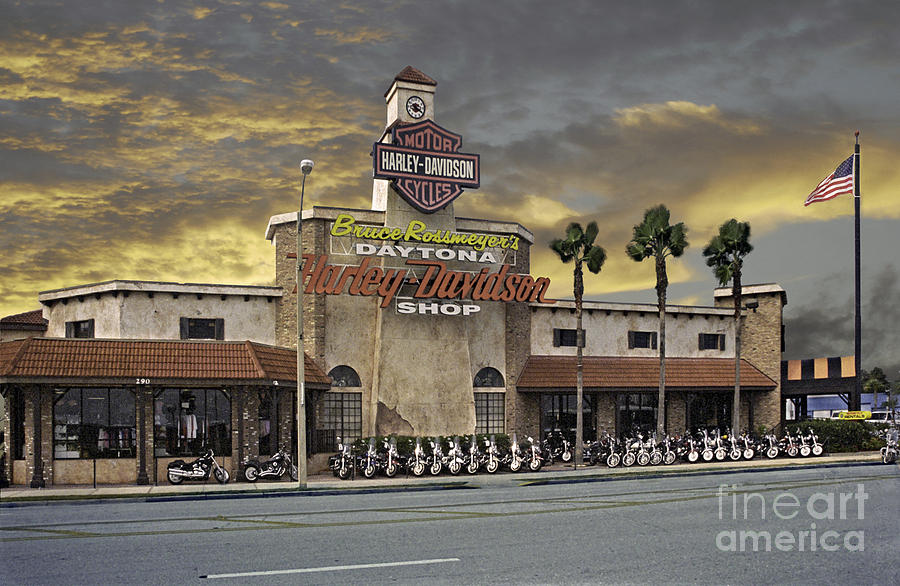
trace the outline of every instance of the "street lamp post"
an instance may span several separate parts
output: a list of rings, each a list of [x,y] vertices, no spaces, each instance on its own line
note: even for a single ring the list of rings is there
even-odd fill
[[[297,430],[297,462],[299,489],[305,489],[307,485],[306,420],[304,352],[303,337],[303,304],[302,259],[302,212],[306,178],[313,169],[314,161],[305,158],[300,165],[302,176],[300,204],[297,217],[297,245],[296,260],[297,276],[296,280],[297,292]]]

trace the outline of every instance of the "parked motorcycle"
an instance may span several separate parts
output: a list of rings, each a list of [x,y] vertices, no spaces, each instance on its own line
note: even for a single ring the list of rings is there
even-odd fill
[[[421,444],[421,438],[416,438],[414,450],[407,463],[407,468],[414,476],[419,477],[425,473],[427,463],[425,454]]]
[[[373,478],[380,466],[379,457],[375,445],[375,437],[369,439],[368,447],[366,453],[360,457],[358,466],[363,472],[363,476],[368,479]]]
[[[447,465],[448,469],[452,475],[458,475],[467,462],[460,445],[458,436],[453,439],[448,441],[449,448],[447,456]]]
[[[739,461],[743,455],[743,450],[738,438],[730,429],[727,435],[728,442],[729,440],[728,457],[733,461]]]
[[[338,444],[338,453],[331,457],[331,467],[334,475],[344,480],[350,477],[353,468],[352,447],[350,443],[343,443],[339,435],[336,439]]]
[[[483,456],[483,463],[486,471],[490,474],[496,473],[500,469],[501,457],[499,451],[496,445],[494,436],[489,436],[491,437],[485,440],[485,450]]]
[[[529,469],[534,472],[539,471],[544,463],[544,457],[538,444],[532,437],[528,437],[527,439],[530,445],[526,453],[526,458],[525,463]]]
[[[289,472],[291,480],[298,481],[298,474],[297,467],[293,464],[290,454],[282,447],[278,452],[267,461],[260,463],[259,459],[253,458],[246,459],[243,463],[243,475],[246,481],[251,482],[255,482],[260,478],[274,478],[279,479],[287,472]]]
[[[767,458],[772,459],[777,458],[781,451],[781,446],[776,437],[773,433],[769,433],[764,436],[764,444],[760,450],[764,449],[764,453]]]
[[[689,463],[695,463],[700,459],[702,450],[698,448],[698,446],[694,438],[689,431],[686,430],[682,450],[683,456]],[[711,450],[709,455],[712,456]]]
[[[476,474],[482,465],[483,455],[479,450],[476,436],[473,434],[469,443],[468,454],[466,461],[466,471],[470,474]]]
[[[574,456],[574,447],[560,429],[555,429],[547,435],[541,446],[544,459],[546,464],[552,464],[554,459],[558,459],[565,463],[571,462]]]
[[[511,440],[510,451],[504,459],[504,464],[505,462],[511,472],[520,472],[525,461],[525,456],[520,447],[515,433],[512,433]]]
[[[383,471],[387,477],[391,478],[395,476],[399,470],[400,466],[400,457],[396,445],[396,438],[392,437],[388,439],[383,440],[383,455],[381,459]]]
[[[885,438],[887,444],[880,449],[882,460],[884,464],[892,464],[897,460],[898,452],[898,432],[897,428],[892,427],[888,429]]]
[[[436,476],[441,473],[445,459],[443,454],[441,445],[439,439],[429,441],[432,451],[432,453],[428,460],[430,475]]]
[[[824,447],[818,440],[818,438],[811,428],[808,429],[809,434],[807,438],[811,446],[811,452],[813,456],[818,456],[822,455],[824,451]]]
[[[180,459],[169,463],[167,467],[167,476],[170,483],[175,485],[180,484],[185,480],[198,480],[207,481],[211,473],[218,483],[223,484],[228,482],[230,476],[228,472],[218,464],[211,449],[202,456],[190,462],[186,462]]]

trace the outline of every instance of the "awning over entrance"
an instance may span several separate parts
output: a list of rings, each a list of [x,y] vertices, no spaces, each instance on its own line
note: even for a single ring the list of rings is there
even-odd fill
[[[249,341],[196,341],[31,338],[0,343],[0,383],[39,383],[72,382],[117,385],[152,384],[156,385],[192,383],[232,383],[246,385],[296,384],[296,353],[293,349],[270,346]],[[331,380],[309,357],[305,355],[305,382],[309,389],[328,390]]]
[[[810,395],[848,394],[854,390],[856,379],[854,356],[788,360],[783,360],[781,364],[782,378],[782,395],[796,397]]]
[[[584,360],[584,387],[590,390],[657,389],[659,378],[659,359],[651,357],[608,357],[586,356]],[[726,358],[666,358],[666,388],[672,390],[725,390],[734,388],[734,360]],[[576,356],[565,356],[532,355],[528,359],[516,385],[519,392],[547,392],[572,389],[576,387]],[[778,384],[745,360],[741,360],[741,389],[772,391]]]

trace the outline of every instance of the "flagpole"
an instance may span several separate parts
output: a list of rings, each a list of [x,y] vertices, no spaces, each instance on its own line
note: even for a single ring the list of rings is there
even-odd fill
[[[860,231],[860,158],[859,130],[854,133],[856,138],[854,156],[854,196],[855,218],[855,361],[855,386],[854,391],[851,395],[849,409],[858,412],[861,408],[861,393],[862,383],[860,374],[862,361],[861,344],[861,310],[860,299],[861,295],[860,276],[860,258],[861,254]]]

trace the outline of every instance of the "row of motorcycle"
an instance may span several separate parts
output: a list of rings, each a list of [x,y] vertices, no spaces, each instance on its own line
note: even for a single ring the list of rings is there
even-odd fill
[[[382,438],[380,448],[373,437],[361,449],[355,449],[351,442],[343,443],[338,436],[338,452],[329,458],[329,466],[335,476],[345,480],[357,474],[369,479],[379,475],[393,477],[403,473],[415,476],[438,475],[445,471],[455,476],[464,471],[471,475],[483,471],[492,474],[504,469],[514,472],[525,470],[537,471],[555,461],[572,462],[575,454],[574,444],[559,430],[553,430],[542,443],[528,436],[522,445],[512,433],[509,449],[501,449],[493,436],[478,437],[474,435],[461,440],[459,436],[446,440],[447,450],[439,438],[416,438],[411,455],[402,455],[397,451],[396,437]],[[680,460],[692,463],[697,462],[753,460],[757,455],[772,459],[782,456],[795,457],[820,456],[825,448],[811,428],[806,432],[786,433],[780,439],[770,432],[758,440],[746,434],[721,433],[715,429],[675,437],[665,436],[660,442],[654,434],[635,433],[621,439],[604,432],[599,440],[585,443],[583,460],[588,465],[604,464],[612,469],[616,467],[668,465]]]

